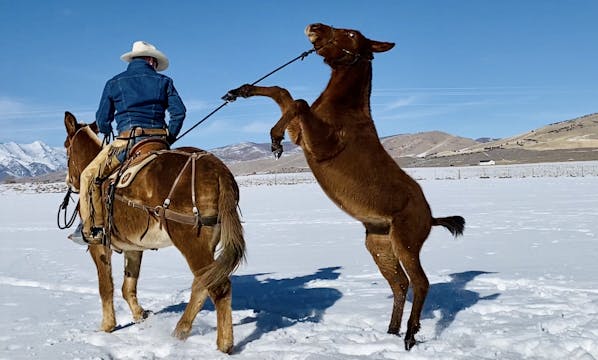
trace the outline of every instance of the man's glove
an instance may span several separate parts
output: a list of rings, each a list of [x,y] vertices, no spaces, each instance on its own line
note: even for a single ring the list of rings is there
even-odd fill
[[[168,134],[166,138],[166,140],[170,146],[171,145],[176,141],[176,136],[172,135],[173,134]]]

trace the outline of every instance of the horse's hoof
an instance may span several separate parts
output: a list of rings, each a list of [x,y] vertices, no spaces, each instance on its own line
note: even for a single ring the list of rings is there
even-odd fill
[[[171,335],[180,340],[185,340],[189,337],[191,332],[191,328],[189,327],[177,325],[177,326]]]
[[[102,324],[100,328],[101,331],[109,333],[115,330],[116,328],[116,324],[114,323],[110,323],[108,324]]]
[[[405,349],[408,351],[410,351],[412,347],[416,345],[416,341],[414,337],[410,337],[412,338],[405,338]]]
[[[250,96],[251,85],[247,84],[244,85],[236,89],[229,90],[225,95],[221,97],[223,101],[224,100],[228,102],[232,102],[236,100],[239,96],[245,98]]]
[[[389,334],[400,336],[399,335],[400,328],[398,327],[389,327],[387,331],[388,335]]]
[[[233,349],[233,345],[232,342],[229,344],[218,344],[218,350],[229,355],[232,354]]]
[[[283,152],[283,145],[278,142],[273,142],[271,145],[271,150],[276,159],[279,159],[281,156]]]
[[[137,323],[143,322],[145,320],[151,315],[154,313],[150,310],[143,310],[141,314],[137,316],[134,317],[134,322]]]
[[[404,344],[405,342],[405,349],[408,351],[414,346],[416,345],[415,335],[416,331],[412,331],[412,329],[410,328],[408,328],[407,332],[405,335]]]
[[[233,102],[237,99],[238,95],[238,94],[235,93],[235,90],[230,90],[225,95],[221,97],[221,99],[227,102]]]

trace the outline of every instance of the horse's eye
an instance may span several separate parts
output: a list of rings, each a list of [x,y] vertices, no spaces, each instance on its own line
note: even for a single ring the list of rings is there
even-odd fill
[[[350,33],[349,31],[348,36],[352,38],[355,37],[355,33],[351,32]]]

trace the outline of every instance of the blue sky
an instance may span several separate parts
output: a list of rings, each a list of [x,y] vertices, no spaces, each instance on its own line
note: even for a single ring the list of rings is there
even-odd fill
[[[229,89],[251,82],[311,47],[302,31],[308,23],[320,22],[339,27],[357,29],[371,39],[395,42],[397,47],[388,52],[375,55],[371,113],[381,136],[437,130],[471,138],[511,136],[545,125],[598,111],[598,0],[477,0],[367,1],[363,0],[313,1],[252,0],[244,1],[90,1],[0,0],[0,143],[12,141],[23,143],[41,140],[53,146],[61,146],[65,136],[63,121],[64,111],[71,111],[83,122],[92,122],[105,81],[126,68],[119,56],[130,50],[133,40],[143,40],[153,43],[169,57],[172,66],[164,72],[172,78],[188,109],[183,132],[223,102],[219,98]],[[280,117],[279,109],[270,99],[252,98],[231,103],[182,139],[177,145],[192,145],[208,149],[244,141],[268,142],[270,128]],[[259,83],[287,87],[295,97],[313,101],[323,90],[329,78],[329,68],[314,54]]]

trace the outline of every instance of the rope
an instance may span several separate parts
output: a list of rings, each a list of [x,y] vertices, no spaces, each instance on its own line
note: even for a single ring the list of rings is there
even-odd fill
[[[311,49],[304,52],[298,56],[268,73],[252,83],[250,85],[256,85],[256,84],[289,65],[298,60],[303,60],[310,54],[317,49]],[[232,101],[226,101],[220,105],[190,128],[181,135],[176,138],[171,144],[171,145],[186,135],[193,130],[218,111]]]

